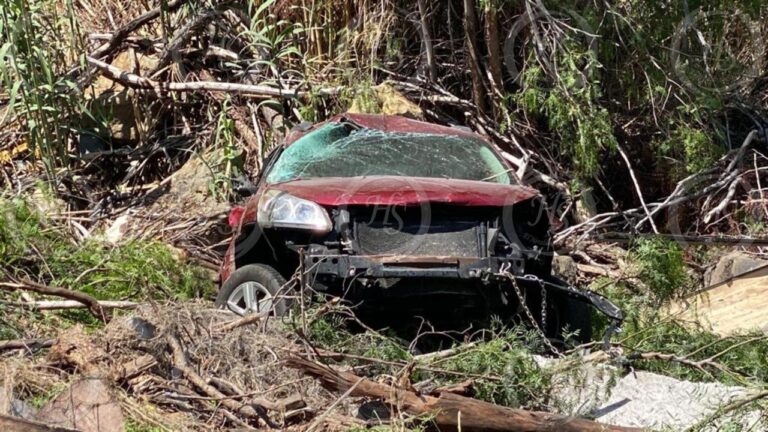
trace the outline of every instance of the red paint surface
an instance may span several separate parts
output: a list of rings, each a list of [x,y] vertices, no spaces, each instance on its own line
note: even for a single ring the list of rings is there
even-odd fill
[[[274,189],[327,206],[354,205],[419,205],[425,203],[439,203],[463,206],[488,206],[499,207],[513,204],[537,196],[538,192],[534,189],[518,185],[506,185],[495,183],[465,180],[412,177],[379,176],[344,178],[337,177],[296,180],[268,186],[268,189]]]

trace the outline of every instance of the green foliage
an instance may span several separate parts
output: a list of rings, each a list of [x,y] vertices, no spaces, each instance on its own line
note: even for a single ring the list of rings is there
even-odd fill
[[[692,282],[686,270],[682,249],[676,242],[659,237],[639,238],[632,246],[629,257],[638,268],[638,276],[649,287],[651,297],[654,301],[660,304],[665,301],[674,298],[678,298],[691,292]]]
[[[167,429],[161,427],[144,424],[131,419],[129,419],[124,422],[124,430],[127,432],[163,432],[167,430]]]
[[[78,113],[84,110],[84,98],[75,81],[64,73],[83,60],[82,53],[86,51],[71,0],[67,0],[62,7],[61,2],[53,0],[11,0],[0,3],[0,82],[5,89],[9,89],[9,115],[18,115],[25,127],[27,134],[26,138],[33,150],[33,154],[41,156],[49,173],[54,173],[54,168],[66,163],[68,138],[78,129]]]
[[[340,96],[340,106],[346,111],[375,114],[380,113],[382,108],[373,85],[370,79],[360,79],[359,77],[351,76],[348,78],[349,84],[345,85]]]
[[[351,332],[345,328],[345,321],[342,317],[335,315],[330,315],[313,321],[309,326],[309,336],[312,341],[330,350],[367,357],[390,361],[401,360],[408,360],[411,356],[407,348],[395,338],[372,332]]]
[[[273,0],[261,1],[248,0],[247,5],[250,26],[240,34],[248,43],[250,49],[254,52],[265,53],[257,62],[255,66],[270,67],[276,68],[293,63],[297,63],[303,59],[303,54],[298,45],[298,38],[306,32],[301,22],[292,22],[277,19],[275,15],[270,12],[272,5],[277,2]],[[250,67],[255,65],[248,65]]]
[[[768,382],[768,338],[759,332],[747,333],[724,338],[686,321],[679,320],[660,307],[654,297],[640,296],[626,284],[607,279],[599,279],[590,288],[607,296],[624,310],[627,315],[620,334],[613,339],[625,347],[625,357],[631,359],[633,352],[654,352],[674,355],[694,362],[712,359],[725,368],[707,367],[698,368],[669,359],[631,360],[631,365],[635,368],[659,373],[682,379],[697,381],[708,381],[717,380],[728,384],[765,386]],[[609,322],[596,315],[594,334],[602,334]]]
[[[610,116],[607,110],[599,105],[601,94],[599,83],[591,74],[600,66],[593,52],[581,50],[572,41],[569,49],[558,52],[557,61],[558,74],[556,78],[548,78],[540,66],[529,66],[524,72],[522,78],[522,89],[515,100],[529,114],[544,116],[550,130],[557,134],[564,151],[571,156],[577,177],[589,179],[599,171],[601,150],[614,150],[617,144]]]
[[[531,355],[531,348],[537,344],[537,337],[534,333],[517,329],[507,329],[499,328],[483,342],[454,356],[427,364],[416,366],[411,377],[413,382],[430,380],[440,385],[454,384],[470,376],[474,378],[475,397],[493,403],[517,407],[541,407],[545,402],[550,376],[536,364]],[[345,325],[345,320],[336,315],[327,315],[309,324],[309,339],[318,346],[333,351],[388,362],[400,362],[403,366],[414,357],[396,336],[369,332],[350,332]],[[397,374],[402,368],[389,363],[373,364],[369,361],[350,359],[344,363],[360,367],[365,366],[376,373]]]
[[[212,195],[222,200],[226,200],[231,194],[231,179],[242,171],[242,164],[240,159],[241,153],[236,136],[234,119],[229,116],[228,111],[230,107],[230,101],[228,97],[221,105],[215,119],[215,127],[213,135],[213,143],[220,151],[216,153],[218,160],[210,161],[205,162],[212,171],[213,179],[213,183],[209,187]]]
[[[212,288],[208,278],[201,269],[190,264],[179,262],[168,247],[160,243],[134,240],[119,246],[106,245],[95,239],[90,239],[78,244],[73,243],[69,236],[48,221],[24,200],[6,200],[0,198],[0,266],[14,276],[36,278],[54,286],[61,286],[83,291],[99,299],[133,299],[137,300],[198,297],[208,293]]]
[[[671,136],[659,145],[658,149],[661,155],[672,158],[679,158],[684,166],[684,170],[681,174],[687,175],[699,172],[712,167],[717,160],[723,155],[723,147],[715,144],[715,142],[708,132],[699,126],[693,127],[681,124],[671,134]],[[700,123],[693,123],[697,125]]]
[[[486,342],[480,344],[475,348],[468,350],[435,365],[445,370],[480,376],[498,376],[501,380],[478,379],[474,386],[476,398],[497,404],[516,407],[541,407],[547,398],[550,378],[546,371],[541,369],[532,358],[530,348],[531,334],[514,329],[499,331]],[[445,380],[449,376],[436,373],[438,380]]]

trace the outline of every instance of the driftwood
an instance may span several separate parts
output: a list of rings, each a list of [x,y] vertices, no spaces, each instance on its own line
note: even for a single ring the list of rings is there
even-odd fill
[[[486,402],[450,393],[442,393],[437,397],[424,395],[383,384],[345,372],[335,370],[325,365],[297,357],[292,357],[287,360],[287,365],[321,379],[326,386],[337,391],[351,391],[352,395],[381,399],[413,415],[430,415],[433,422],[442,430],[459,430],[467,432],[521,431],[562,432],[586,432],[590,431],[615,432],[639,431],[643,429],[607,425],[589,420],[541,412],[528,411],[500,406]]]

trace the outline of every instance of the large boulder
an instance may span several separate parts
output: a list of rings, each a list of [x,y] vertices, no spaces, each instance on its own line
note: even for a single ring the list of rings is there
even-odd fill
[[[768,266],[768,261],[758,259],[739,251],[734,251],[722,257],[714,266],[706,270],[704,277],[704,286],[707,287],[727,282],[745,273],[763,266]]]

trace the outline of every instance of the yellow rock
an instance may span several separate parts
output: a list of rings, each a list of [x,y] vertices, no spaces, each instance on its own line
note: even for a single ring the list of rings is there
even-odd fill
[[[420,107],[409,100],[386,82],[377,86],[371,87],[357,94],[352,103],[348,111],[352,113],[375,113],[389,115],[398,115],[418,119],[424,119],[423,112]]]

